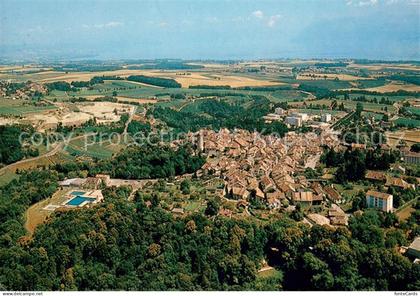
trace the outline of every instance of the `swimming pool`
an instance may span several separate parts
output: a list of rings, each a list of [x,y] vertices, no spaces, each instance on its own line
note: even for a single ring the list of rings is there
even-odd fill
[[[80,196],[86,193],[82,191],[74,191],[70,193],[72,194],[70,195]]]
[[[78,206],[82,204],[82,203],[86,201],[90,203],[96,200],[95,198],[90,198],[82,196],[77,196],[75,197],[66,203],[66,205],[74,206]]]

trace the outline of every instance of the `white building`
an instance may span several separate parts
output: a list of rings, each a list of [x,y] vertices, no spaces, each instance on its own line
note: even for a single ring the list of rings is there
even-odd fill
[[[301,118],[301,121],[304,122],[308,120],[309,118],[308,114],[304,113],[294,112],[290,115],[293,117],[297,117]]]
[[[409,153],[405,153],[403,157],[404,158],[404,162],[411,164],[420,164],[420,153],[412,152],[407,152]]]
[[[290,116],[285,118],[285,123],[291,126],[298,127],[302,126],[302,118],[300,117]]]
[[[321,117],[321,121],[324,122],[329,122],[333,119],[332,118],[331,114],[325,113],[327,114],[322,114]]]
[[[376,191],[372,190],[370,190],[366,193],[366,197],[367,207],[370,208],[377,208],[385,212],[392,212],[393,210],[393,195]]]
[[[277,108],[275,108],[275,114],[282,115],[285,113],[285,110],[279,107]]]
[[[267,122],[280,121],[281,118],[280,115],[274,113],[270,113],[265,116],[263,116],[263,119]]]

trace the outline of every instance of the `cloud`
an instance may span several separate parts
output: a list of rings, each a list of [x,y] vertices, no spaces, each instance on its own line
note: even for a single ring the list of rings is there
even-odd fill
[[[164,21],[160,21],[162,22],[159,22],[158,26],[163,28],[164,27],[168,26],[168,23]]]
[[[83,28],[88,29],[92,29],[92,28],[96,29],[100,29],[113,28],[122,26],[125,24],[122,22],[114,21],[110,21],[110,22],[98,24],[89,25],[85,24],[82,25]]]
[[[374,6],[378,4],[378,0],[363,0],[357,1],[351,0],[347,0],[346,4],[349,6],[355,6],[359,7],[370,6]]]
[[[257,10],[251,13],[252,16],[260,20],[264,23],[269,27],[274,27],[278,21],[281,17],[281,15],[279,14],[269,16],[265,16],[265,15],[261,10]]]
[[[274,27],[279,19],[281,18],[281,15],[277,14],[278,15],[274,15],[269,17],[267,22],[267,26],[272,27]]]
[[[358,1],[352,0],[347,0],[346,4],[349,6],[355,6],[359,7],[370,6],[375,6],[379,4],[379,0],[362,0]],[[386,2],[390,3],[394,3],[398,1],[399,0],[389,0]]]
[[[252,15],[257,18],[262,19],[264,17],[264,13],[260,10],[255,10],[257,11],[252,12]]]

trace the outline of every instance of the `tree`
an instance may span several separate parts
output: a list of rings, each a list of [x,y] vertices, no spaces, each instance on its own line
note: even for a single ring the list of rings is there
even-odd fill
[[[304,215],[301,208],[301,204],[299,203],[297,203],[295,208],[292,212],[290,216],[290,217],[296,221],[302,221],[304,217]]]
[[[353,198],[352,203],[352,211],[356,211],[361,210],[367,207],[366,199],[365,194],[363,191],[359,191],[355,197]]]
[[[216,200],[212,199],[207,202],[207,206],[205,210],[205,214],[209,216],[216,216],[219,211],[220,206],[218,202]]]
[[[415,152],[420,152],[420,143],[416,143],[412,145],[410,149],[410,151]]]
[[[364,110],[363,105],[361,102],[357,102],[356,107],[355,114],[356,118],[361,118],[361,114],[363,111]]]
[[[185,179],[181,182],[180,187],[181,192],[185,195],[188,194],[190,194],[190,181],[186,179]]]
[[[303,267],[305,275],[301,278],[309,280],[309,288],[317,290],[329,290],[333,287],[334,283],[334,278],[331,272],[330,272],[327,264],[315,256],[311,253],[305,253],[303,256]]]
[[[340,165],[336,172],[335,176],[338,182],[343,183],[349,180],[354,181],[364,178],[366,170],[366,155],[361,149],[357,149],[352,151],[348,150],[344,153],[344,164]]]

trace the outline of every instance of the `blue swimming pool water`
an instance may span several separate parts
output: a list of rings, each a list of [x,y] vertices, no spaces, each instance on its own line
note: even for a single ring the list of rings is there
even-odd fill
[[[95,198],[90,198],[82,196],[76,196],[76,197],[72,199],[68,202],[67,201],[67,205],[74,206],[79,206],[81,204],[86,201],[91,202],[95,201]]]
[[[80,196],[84,194],[85,194],[85,192],[79,191],[75,191],[71,192],[71,195]]]

